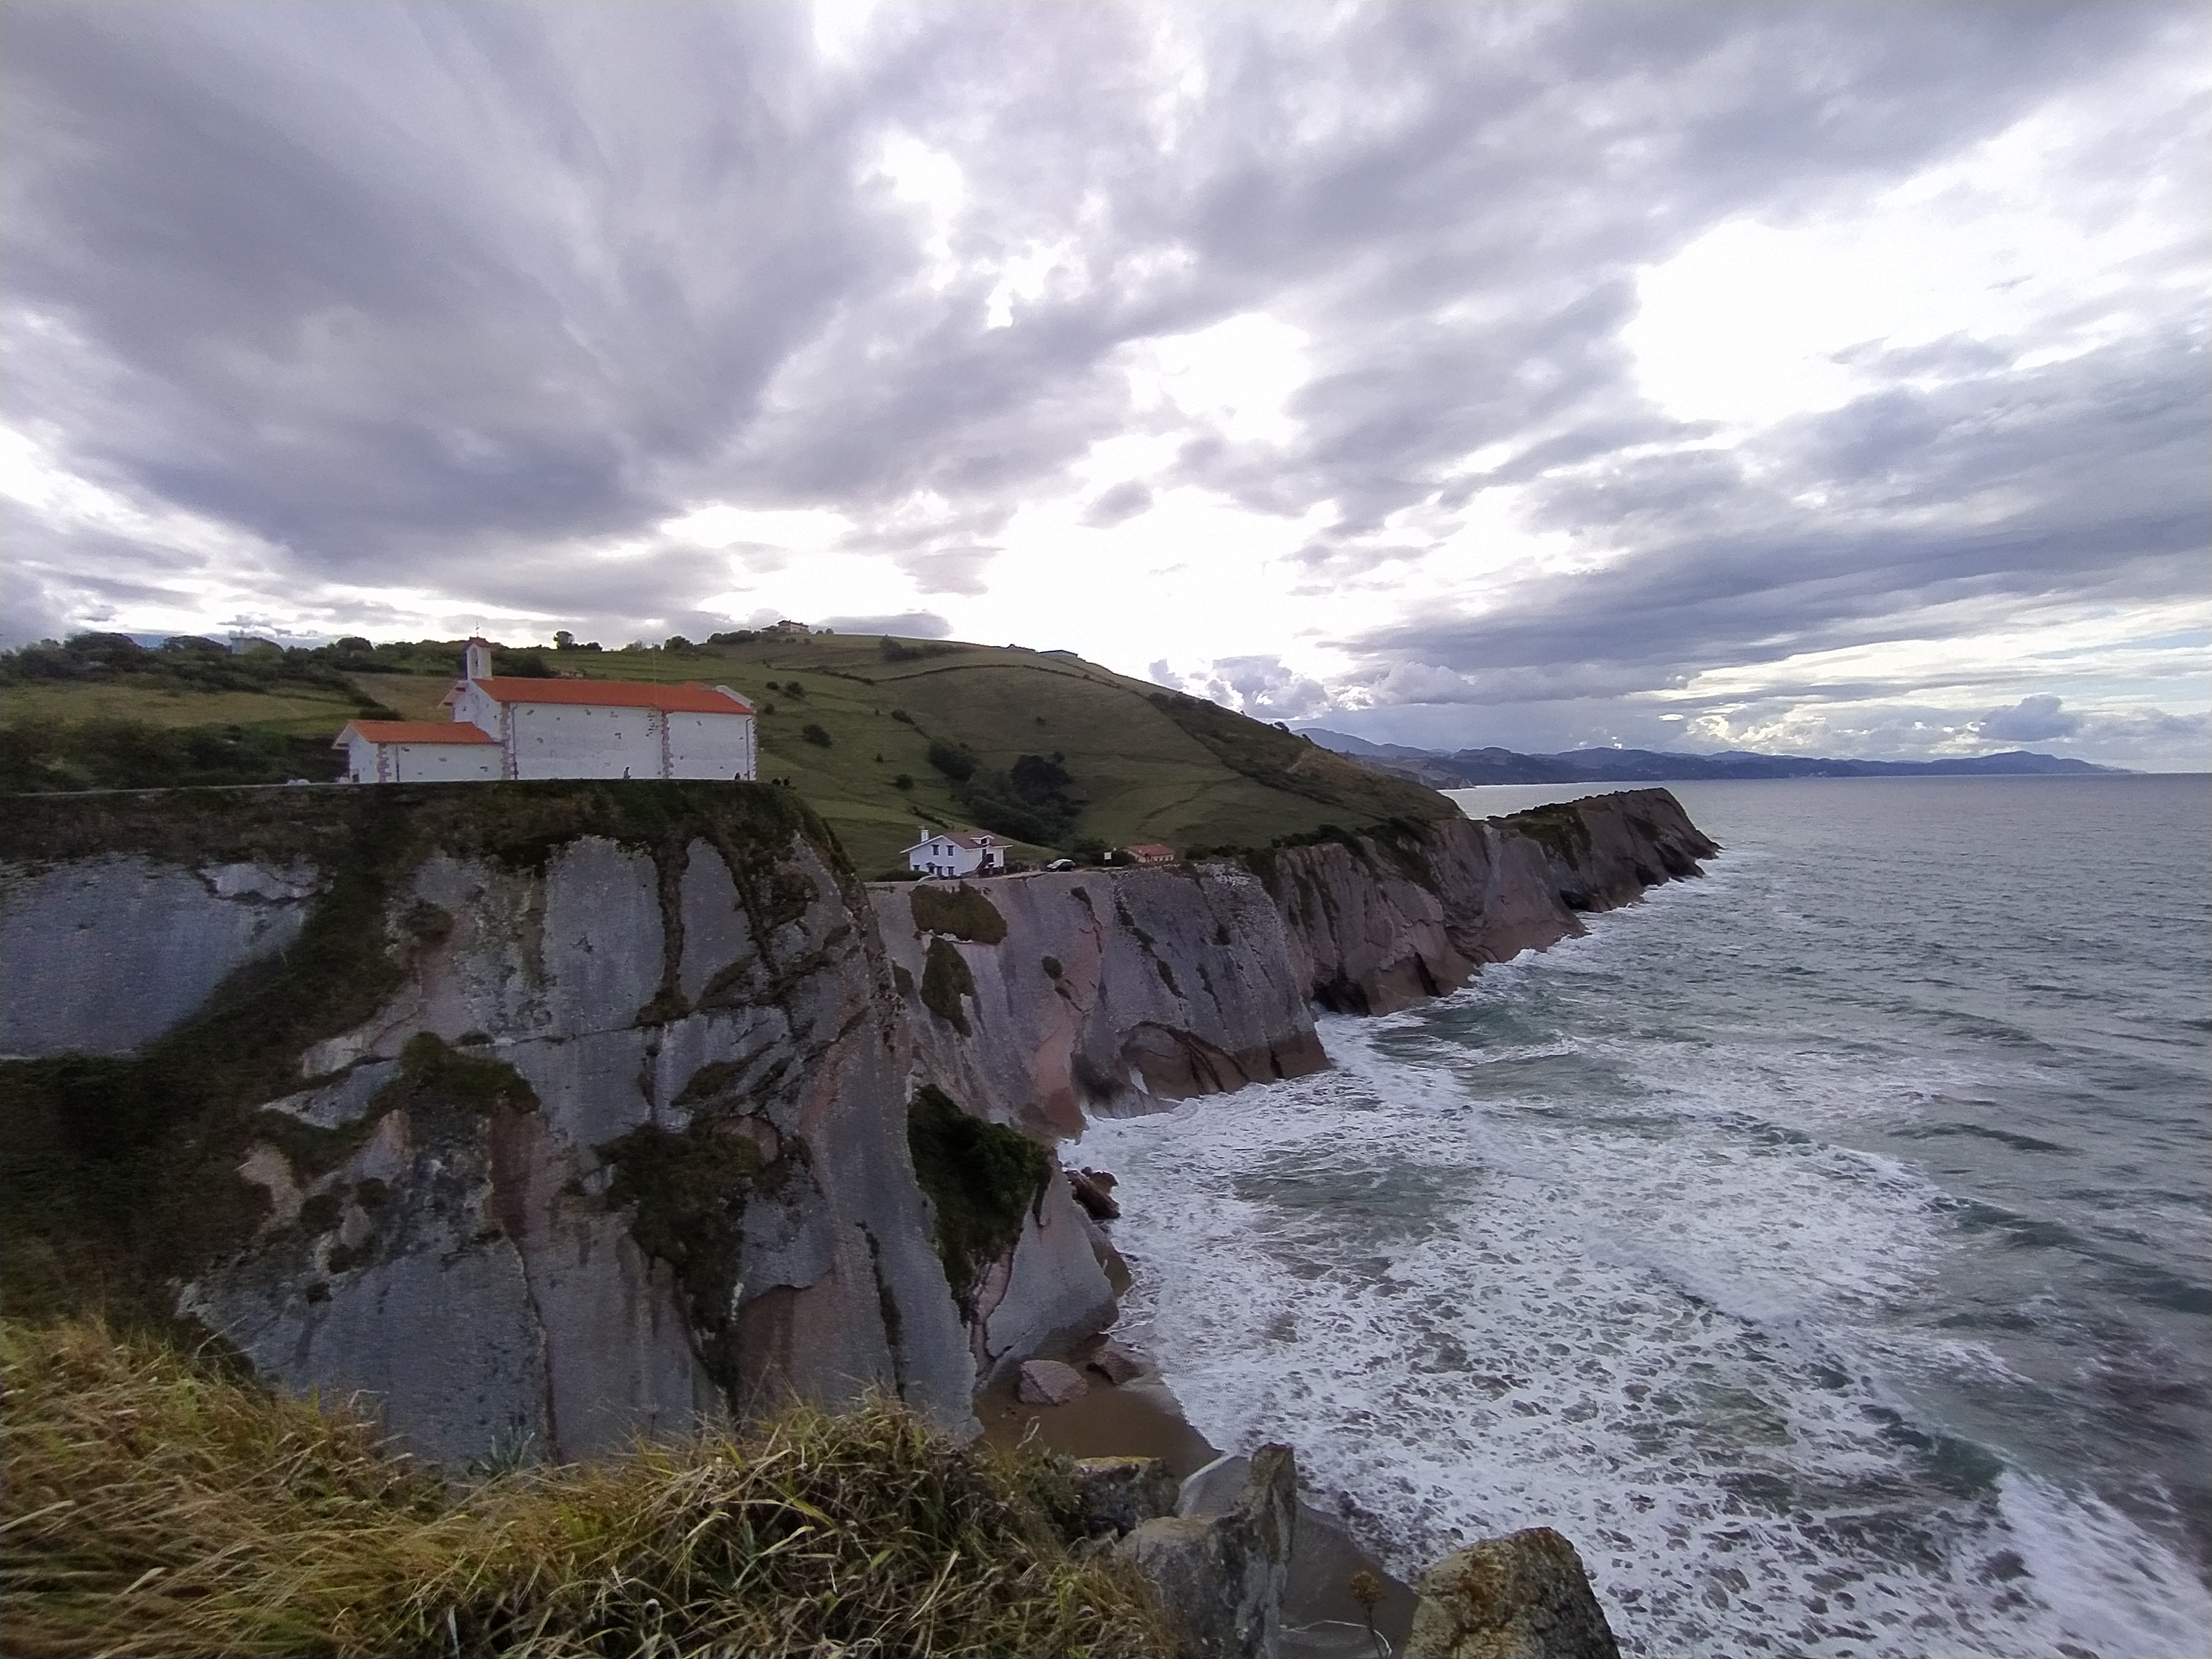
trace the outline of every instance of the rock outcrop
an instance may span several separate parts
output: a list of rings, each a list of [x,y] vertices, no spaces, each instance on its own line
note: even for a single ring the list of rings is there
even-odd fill
[[[1601,796],[1489,820],[1444,819],[1260,854],[1257,866],[1280,912],[1303,994],[1332,1011],[1381,1015],[1457,988],[1481,966],[1583,933],[1578,913],[1615,908],[1662,881],[1698,874],[1698,860],[1718,852],[1664,789],[1644,789]]]
[[[866,897],[816,823],[782,792],[697,786],[528,785],[301,792],[287,799],[304,857],[247,861],[232,885],[327,896],[297,937],[291,975],[143,1036],[142,1057],[97,1071],[20,1063],[8,1097],[58,1183],[88,1109],[112,1111],[115,1133],[155,1112],[124,1173],[165,1214],[164,1182],[198,1188],[173,1207],[228,1208],[228,1224],[191,1242],[142,1241],[139,1265],[171,1280],[176,1304],[286,1387],[370,1394],[405,1443],[441,1459],[521,1449],[573,1458],[803,1394],[834,1406],[883,1387],[950,1428],[969,1425],[975,1366],[907,1144],[914,1057]],[[200,915],[213,947],[239,953],[230,914],[173,900],[202,871],[124,854],[34,863],[14,848],[9,923],[94,906],[111,915]],[[99,956],[129,956],[131,939],[47,927],[39,937],[50,969],[82,983],[107,971]],[[112,841],[162,839],[112,802],[101,806]],[[193,792],[213,842],[234,831],[214,792]],[[76,1146],[91,1182],[115,1183],[96,1146]],[[192,929],[179,923],[161,947],[189,952]],[[1097,1268],[1066,1200],[1072,1247]]]
[[[1617,1644],[1572,1544],[1554,1530],[1539,1527],[1480,1542],[1448,1556],[1423,1576],[1406,1652],[1408,1659],[1620,1659]]]
[[[28,1058],[71,1052],[102,1055],[128,1054],[199,1009],[233,975],[276,962],[298,937],[321,884],[313,865],[235,861],[172,865],[136,855],[98,857],[44,868],[15,868],[0,875],[0,1057]]]
[[[898,987],[914,1022],[919,1064],[974,1112],[1048,1137],[1079,1133],[1084,1113],[1125,1114],[1324,1067],[1311,1008],[1383,1014],[1461,987],[1481,966],[1583,932],[1578,913],[1614,908],[1662,881],[1698,874],[1698,860],[1717,852],[1664,789],[1627,792],[1494,819],[1428,821],[1196,865],[1114,872],[1044,873],[951,887],[878,884],[871,890]]]
[[[1115,1553],[1152,1583],[1182,1640],[1177,1652],[1194,1659],[1272,1659],[1280,1650],[1283,1607],[1299,1515],[1294,1455],[1287,1446],[1267,1444],[1253,1454],[1243,1489],[1227,1510],[1211,1513],[1188,1513],[1142,1522],[1117,1543]]]
[[[1380,1012],[1459,985],[1480,964],[1580,931],[1577,912],[1620,903],[1713,851],[1664,791],[1638,791],[1498,820],[1413,824],[1190,866],[863,890],[821,826],[788,792],[750,786],[568,782],[30,798],[0,822],[0,956],[9,982],[0,1148],[10,1206],[9,1290],[21,1308],[87,1267],[219,1333],[276,1382],[374,1396],[405,1442],[442,1459],[530,1449],[573,1457],[802,1393],[834,1406],[882,1386],[956,1430],[969,1427],[971,1392],[1032,1358],[1065,1356],[1115,1317],[1109,1177],[1072,1186],[1050,1149],[1092,1112],[1135,1111],[1324,1067],[1312,1006]]]
[[[1050,1137],[1079,1134],[1085,1111],[1145,1110],[1190,1097],[1317,1071],[1326,1064],[1280,918],[1264,886],[1247,872],[1224,865],[1151,870],[1043,873],[977,884],[875,886],[872,896],[895,976],[914,1017],[920,1066],[971,1111]]]

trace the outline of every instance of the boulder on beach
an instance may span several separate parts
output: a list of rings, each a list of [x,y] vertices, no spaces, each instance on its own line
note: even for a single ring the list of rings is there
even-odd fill
[[[1016,1397],[1025,1405],[1062,1406],[1085,1396],[1089,1386],[1079,1370],[1061,1362],[1051,1360],[1030,1360],[1019,1365]]]
[[[1085,1368],[1104,1377],[1109,1382],[1117,1386],[1129,1382],[1144,1374],[1149,1369],[1144,1360],[1124,1346],[1109,1340],[1099,1344],[1083,1358]]]
[[[1448,1556],[1424,1575],[1419,1584],[1419,1600],[1405,1651],[1407,1659],[1620,1659],[1620,1650],[1576,1551],[1565,1537],[1548,1528],[1536,1528],[1479,1542]]]
[[[1117,1218],[1121,1213],[1117,1201],[1111,1195],[1111,1190],[1117,1183],[1115,1177],[1107,1172],[1085,1169],[1070,1169],[1066,1171],[1073,1196],[1079,1206],[1094,1219],[1102,1221]]]

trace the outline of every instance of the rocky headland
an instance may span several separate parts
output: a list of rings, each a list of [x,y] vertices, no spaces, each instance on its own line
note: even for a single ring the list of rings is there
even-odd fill
[[[1379,1014],[1459,987],[1480,966],[1583,931],[1582,914],[1624,903],[1717,852],[1664,790],[1632,791],[1489,821],[1424,820],[1168,868],[1043,873],[962,884],[860,884],[832,836],[789,792],[749,786],[562,783],[181,792],[17,799],[0,835],[0,967],[10,988],[0,1036],[9,1301],[17,1314],[93,1301],[204,1328],[283,1388],[365,1395],[398,1443],[437,1460],[590,1456],[799,1396],[837,1407],[884,1391],[957,1437],[974,1433],[976,1392],[1097,1336],[1115,1320],[1119,1257],[1054,1151],[1091,1114],[1131,1112],[1326,1067],[1314,1008]],[[1215,1528],[1184,1526],[1175,1550],[1225,1550]],[[1279,1587],[1288,1539],[1273,1563],[1236,1570]],[[1280,1494],[1251,1499],[1247,1531],[1275,1512]]]

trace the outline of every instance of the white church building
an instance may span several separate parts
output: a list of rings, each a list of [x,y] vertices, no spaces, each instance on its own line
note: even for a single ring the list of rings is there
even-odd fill
[[[445,700],[451,721],[349,721],[332,745],[348,751],[348,781],[367,783],[555,778],[753,780],[757,757],[754,710],[727,686],[493,676],[488,643],[472,639],[466,648],[465,675]]]

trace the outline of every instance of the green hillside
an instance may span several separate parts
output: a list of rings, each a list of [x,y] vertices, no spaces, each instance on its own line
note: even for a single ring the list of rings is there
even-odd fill
[[[727,684],[760,709],[761,776],[788,781],[832,826],[864,875],[889,871],[922,823],[936,828],[976,823],[1008,836],[1034,857],[1148,840],[1176,848],[1249,846],[1389,818],[1446,816],[1455,809],[1433,791],[1370,770],[1286,732],[1055,652],[864,636],[742,635],[651,648],[501,651],[499,672]],[[459,642],[378,646],[354,640],[313,651],[257,650],[238,658],[72,642],[0,657],[0,788],[15,790],[332,777],[337,757],[318,747],[358,714],[434,718],[460,660]]]

